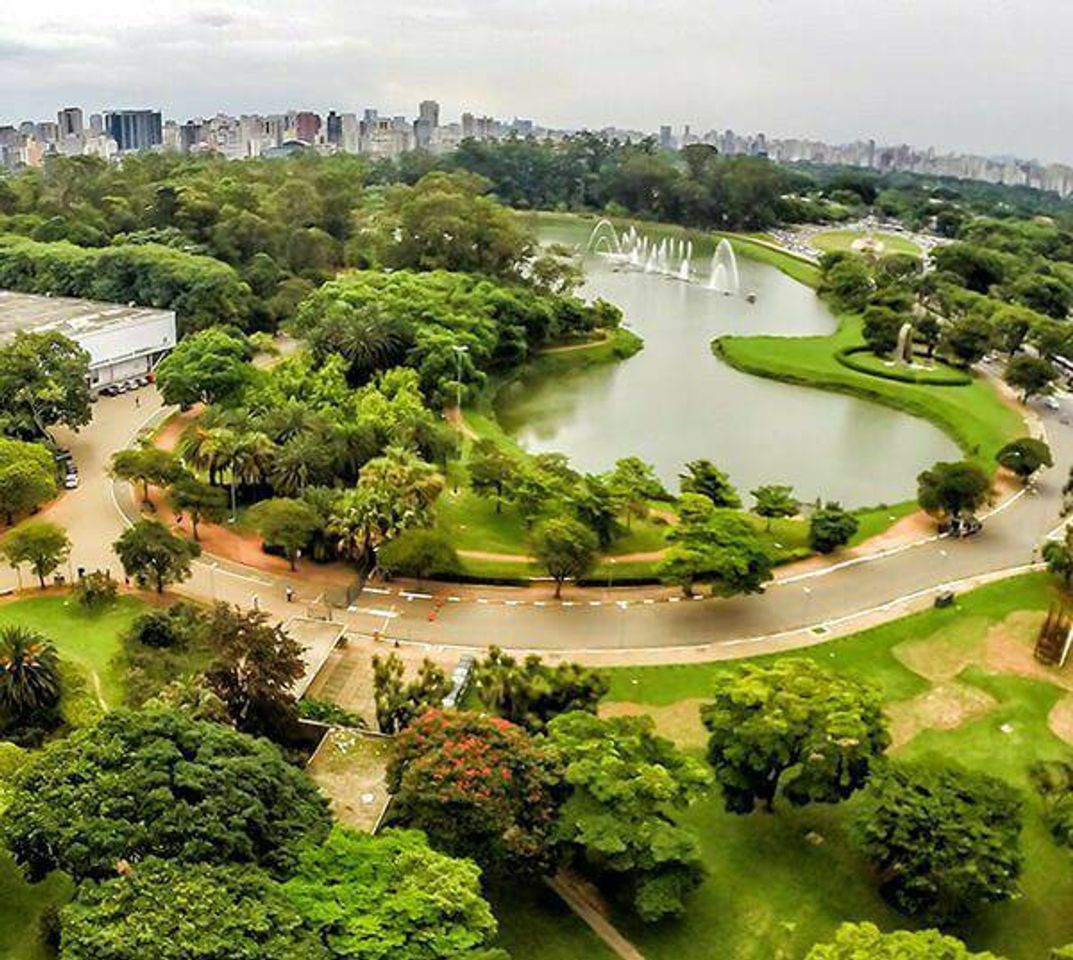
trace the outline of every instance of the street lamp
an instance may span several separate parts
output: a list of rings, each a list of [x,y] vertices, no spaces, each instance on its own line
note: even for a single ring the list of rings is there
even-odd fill
[[[461,420],[462,368],[462,358],[463,354],[468,353],[468,347],[464,345],[454,345],[453,347],[456,357],[456,404]]]

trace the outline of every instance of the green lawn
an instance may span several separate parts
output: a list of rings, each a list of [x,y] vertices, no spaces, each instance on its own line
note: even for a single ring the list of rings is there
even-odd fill
[[[839,328],[831,335],[814,337],[730,336],[718,338],[713,344],[714,353],[736,368],[757,375],[792,383],[856,395],[930,420],[955,440],[965,453],[990,469],[994,468],[994,454],[1007,441],[1026,432],[1022,418],[1002,401],[992,386],[979,376],[968,386],[933,386],[903,383],[872,376],[848,368],[838,363],[835,354],[840,349],[862,343],[860,317],[846,314],[840,318]]]
[[[88,613],[75,601],[65,596],[50,595],[17,600],[0,605],[0,625],[19,624],[41,632],[55,644],[64,665],[74,665],[74,671],[64,671],[65,682],[76,691],[73,699],[65,695],[64,713],[70,723],[92,718],[100,708],[100,699],[110,708],[122,702],[123,685],[112,660],[120,648],[120,636],[145,606],[133,597],[120,598],[115,604],[97,613]],[[49,906],[62,904],[70,896],[71,884],[62,875],[54,875],[37,885],[26,884],[9,854],[0,852],[0,956],[7,960],[47,960],[52,954],[38,936],[38,925],[41,915]]]
[[[650,960],[761,960],[801,958],[813,942],[829,938],[843,920],[871,920],[886,929],[913,926],[879,899],[868,869],[846,837],[854,802],[740,817],[726,814],[715,794],[690,810],[682,819],[697,829],[711,874],[691,899],[682,920],[649,928],[620,912],[615,922]],[[1073,856],[1053,843],[1042,824],[1040,802],[1027,786],[1026,770],[1034,760],[1073,756],[1073,751],[1048,730],[1045,718],[1062,693],[1055,686],[971,663],[958,673],[957,681],[988,693],[997,701],[992,710],[952,730],[924,729],[897,752],[900,756],[940,755],[1007,779],[1025,791],[1023,898],[990,908],[955,932],[977,950],[991,950],[1010,960],[1045,960],[1051,947],[1073,941]],[[931,682],[906,667],[894,652],[903,643],[938,656],[981,654],[988,631],[1017,611],[1044,611],[1055,598],[1053,583],[1043,574],[1032,574],[988,586],[959,597],[953,608],[927,611],[796,653],[876,684],[889,704],[912,699],[929,689]],[[609,699],[647,705],[668,734],[683,721],[672,713],[679,702],[695,724],[694,702],[708,696],[714,673],[735,668],[733,663],[613,669]],[[501,917],[516,960],[536,960],[543,955],[537,937],[529,949],[527,934],[548,921],[531,903],[515,909]],[[1020,643],[1029,642],[1033,628],[1021,625]],[[804,840],[810,832],[823,838],[817,845]],[[580,942],[575,955],[586,956]]]
[[[120,646],[119,638],[145,606],[134,597],[122,597],[114,604],[99,612],[89,613],[72,598],[61,596],[32,597],[0,605],[0,625],[20,624],[40,632],[53,641],[62,660],[76,664],[86,676],[92,690],[97,691],[107,707],[117,707],[122,699],[122,680],[116,673],[112,661]]]
[[[866,233],[854,230],[831,230],[813,235],[809,240],[810,244],[822,252],[845,251],[852,250],[854,242],[865,239],[882,243],[881,253],[903,253],[920,256],[922,252],[920,247],[912,241],[900,235],[883,232]]]

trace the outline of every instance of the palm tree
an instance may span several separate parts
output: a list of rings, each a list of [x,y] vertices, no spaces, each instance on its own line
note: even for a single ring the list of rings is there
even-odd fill
[[[302,402],[295,400],[289,400],[278,406],[266,411],[257,419],[257,428],[278,444],[283,444],[298,437],[323,436],[328,430],[322,418]]]
[[[307,487],[330,479],[331,450],[325,443],[311,436],[299,436],[287,442],[276,450],[270,474],[270,481],[276,495],[288,497],[300,497]]]
[[[17,721],[38,719],[43,714],[55,709],[60,699],[61,685],[58,656],[52,643],[44,636],[23,626],[13,625],[0,628],[0,716]]]
[[[360,485],[378,487],[394,493],[397,516],[412,515],[413,525],[423,523],[427,518],[432,505],[443,489],[445,479],[434,467],[404,448],[394,446],[388,448],[382,456],[368,462],[360,471]]]
[[[199,421],[192,424],[184,430],[179,443],[179,451],[185,463],[208,474],[210,484],[216,485],[219,473],[229,468],[233,457],[236,443],[236,432],[227,426],[206,426]]]
[[[260,431],[253,430],[243,433],[238,436],[233,453],[232,467],[240,486],[260,484],[266,480],[270,472],[277,448],[268,435]]]

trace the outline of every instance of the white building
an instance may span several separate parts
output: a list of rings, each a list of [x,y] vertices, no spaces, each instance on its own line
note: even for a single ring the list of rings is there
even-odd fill
[[[90,386],[97,390],[116,382],[148,374],[176,344],[176,319],[174,311],[69,298],[43,296],[0,290],[0,345],[9,342],[18,331],[31,332],[57,331],[78,344],[90,354]]]

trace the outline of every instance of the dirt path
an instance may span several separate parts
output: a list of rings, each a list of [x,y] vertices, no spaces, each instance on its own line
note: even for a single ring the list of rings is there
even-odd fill
[[[643,954],[617,930],[606,916],[597,891],[588,884],[564,870],[560,870],[555,877],[547,879],[546,882],[616,955],[624,960],[645,960]]]

